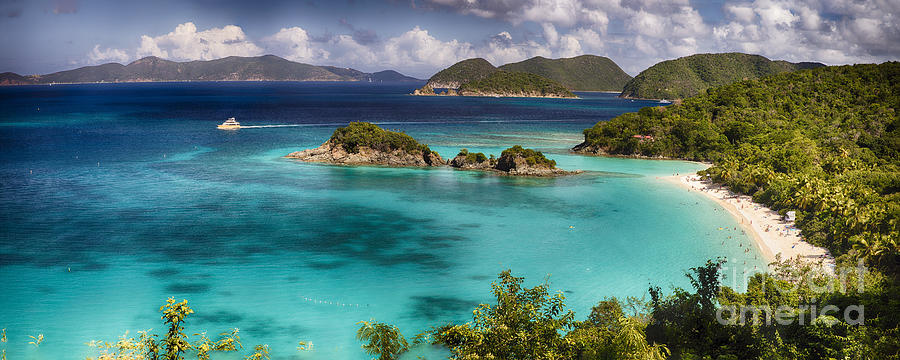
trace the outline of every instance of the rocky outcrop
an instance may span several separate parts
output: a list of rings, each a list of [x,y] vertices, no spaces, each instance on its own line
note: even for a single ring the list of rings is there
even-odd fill
[[[431,86],[427,85],[419,89],[415,89],[411,95],[420,96],[459,96],[458,92],[453,88],[448,88],[444,91],[435,91]]]
[[[465,170],[493,171],[504,175],[517,176],[528,176],[549,177],[571,175],[583,172],[579,170],[573,171],[567,171],[562,169],[556,168],[553,162],[543,162],[529,161],[528,158],[517,153],[506,151],[498,158],[494,158],[492,154],[490,158],[481,153],[469,153],[464,149],[458,155],[449,161],[449,166],[460,169]]]
[[[583,172],[579,170],[573,171],[568,171],[544,164],[531,164],[525,157],[518,155],[505,155],[497,159],[497,163],[494,168],[499,171],[504,172],[509,175],[522,176],[560,176],[576,174]]]
[[[359,146],[356,152],[350,152],[342,146],[328,140],[317,148],[290,153],[285,157],[310,162],[317,162],[346,165],[380,165],[398,167],[421,167],[442,166],[446,165],[446,161],[435,152],[428,151],[412,152],[400,149],[385,151],[377,150],[367,146]]]
[[[460,169],[467,170],[486,170],[484,171],[494,170],[494,166],[496,165],[496,159],[489,159],[485,158],[481,161],[468,159],[466,154],[461,153],[449,161],[449,166]]]
[[[585,141],[573,147],[572,151],[576,153],[594,155],[607,155],[607,152],[602,148],[596,145],[592,145]]]
[[[518,97],[541,98],[559,98],[570,99],[577,98],[577,96],[565,94],[544,93],[539,91],[510,91],[506,92],[484,91],[460,90],[458,93],[459,96],[482,97]]]

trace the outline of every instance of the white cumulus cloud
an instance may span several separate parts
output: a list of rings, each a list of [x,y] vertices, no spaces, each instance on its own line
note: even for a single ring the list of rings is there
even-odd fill
[[[386,64],[397,65],[405,65],[415,69],[441,67],[449,65],[463,59],[478,56],[469,42],[461,42],[455,39],[447,41],[443,41],[436,38],[427,31],[416,26],[415,28],[396,37],[391,38],[386,41],[381,55]]]
[[[173,60],[210,60],[230,56],[254,56],[261,55],[263,51],[259,46],[248,40],[241,27],[233,25],[227,25],[221,28],[214,28],[198,31],[194,23],[188,22],[176,26],[175,30],[167,34],[154,37],[144,35],[141,39],[141,45],[137,52],[138,57],[151,55],[167,57]]]
[[[97,44],[88,55],[88,58],[91,64],[95,64],[113,62],[124,63],[128,61],[129,57],[125,51],[118,49],[112,48],[108,48],[102,51],[99,44]]]
[[[329,58],[329,52],[325,50],[315,47],[311,42],[307,31],[299,27],[292,27],[288,28],[283,28],[275,34],[264,39],[268,52],[274,53],[291,60],[305,62],[314,62]]]

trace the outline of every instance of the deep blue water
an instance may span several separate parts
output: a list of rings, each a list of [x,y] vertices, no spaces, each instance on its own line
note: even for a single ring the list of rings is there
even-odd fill
[[[168,296],[188,299],[197,314],[188,320],[189,333],[240,328],[246,347],[265,342],[271,346],[273,359],[320,358],[367,359],[354,338],[355,322],[372,318],[398,325],[408,337],[435,324],[470,320],[473,305],[490,300],[490,282],[507,267],[533,285],[549,278],[552,289],[566,292],[568,303],[582,319],[603,296],[643,296],[648,285],[687,286],[683,271],[718,256],[764,268],[755,251],[746,255],[738,245],[751,243],[740,231],[718,230],[737,226],[734,220],[710,201],[661,180],[657,177],[695,171],[701,166],[687,162],[586,157],[567,153],[587,126],[656,102],[621,100],[610,94],[582,93],[579,100],[501,98],[411,97],[413,86],[329,83],[238,83],[233,82],[2,87],[0,93],[0,273],[4,290],[0,302],[0,327],[7,328],[9,342],[0,344],[10,359],[79,359],[96,354],[83,343],[96,339],[111,341],[127,330],[161,329],[158,308]],[[541,150],[563,168],[587,170],[583,175],[551,179],[512,178],[448,169],[400,169],[306,164],[282,158],[286,153],[322,144],[336,127],[351,121],[369,121],[406,132],[449,158],[462,148],[496,154],[515,143]],[[293,125],[297,126],[219,131],[214,126],[232,115],[244,125]],[[297,352],[297,341],[313,341],[314,351]],[[46,337],[39,349],[27,344],[37,333]]]

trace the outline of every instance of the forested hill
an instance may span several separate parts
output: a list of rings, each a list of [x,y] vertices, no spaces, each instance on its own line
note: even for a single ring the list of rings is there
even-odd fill
[[[61,83],[128,82],[157,81],[367,81],[375,82],[388,81],[422,81],[391,71],[385,71],[374,73],[367,73],[353,69],[328,66],[317,66],[290,61],[273,55],[267,55],[256,57],[240,57],[234,56],[208,61],[175,62],[152,56],[143,58],[126,65],[114,63],[85,67],[43,75],[22,76],[12,73],[0,74],[0,84],[7,85]]]
[[[762,56],[739,53],[720,53],[716,54],[698,54],[658,63],[643,71],[626,84],[621,96],[628,98],[667,99],[683,99],[697,95],[709,88],[725,85],[738,81],[759,78],[770,75],[825,66],[823,64],[806,62],[800,63],[792,63],[784,61],[772,61]]]
[[[579,91],[622,91],[626,83],[630,80],[631,76],[624,72],[615,62],[608,58],[594,55],[582,55],[578,57],[554,59],[549,59],[539,56],[519,62],[508,64],[498,67],[502,70],[524,72],[539,75],[557,81],[570,90]]]
[[[799,227],[810,242],[828,248],[833,254],[864,257],[873,264],[897,274],[900,250],[900,116],[900,62],[818,68],[745,81],[709,90],[706,94],[687,99],[680,105],[643,109],[636,113],[625,114],[585,130],[585,142],[574,149],[581,152],[664,157],[714,161],[715,166],[705,171],[712,179],[778,210],[797,210]],[[652,136],[638,139],[635,135]]]
[[[485,59],[479,58],[474,58],[461,61],[454,64],[449,67],[438,72],[429,79],[425,87],[434,88],[450,88],[457,89],[466,83],[483,79],[499,70]]]
[[[544,97],[567,98],[577,98],[566,87],[557,82],[538,75],[522,72],[498,71],[483,79],[466,83],[461,86],[459,90],[459,95],[466,96],[491,96],[514,97]]]

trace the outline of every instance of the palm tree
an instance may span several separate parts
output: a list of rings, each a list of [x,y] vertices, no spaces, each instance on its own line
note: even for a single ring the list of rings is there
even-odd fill
[[[357,323],[361,325],[356,334],[357,339],[366,343],[361,346],[369,355],[376,355],[378,360],[390,360],[395,359],[402,353],[408,350],[409,346],[406,340],[402,335],[396,326],[383,323],[375,322],[373,318],[371,321],[361,321]]]

